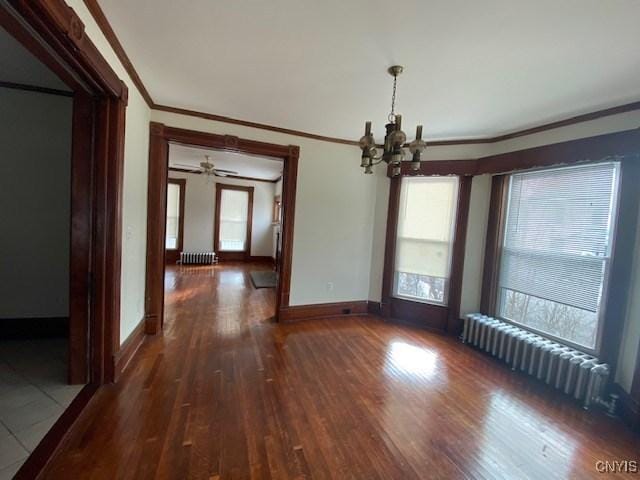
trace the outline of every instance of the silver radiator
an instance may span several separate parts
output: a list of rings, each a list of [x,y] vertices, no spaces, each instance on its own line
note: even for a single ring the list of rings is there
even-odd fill
[[[600,362],[597,358],[558,343],[516,326],[482,314],[469,314],[465,316],[463,332],[461,336],[462,342],[473,345],[510,365],[513,370],[518,370],[534,377],[582,402],[584,408],[589,408],[590,404],[600,401],[607,385],[610,370],[608,365]]]
[[[182,265],[193,264],[213,264],[217,263],[217,258],[215,252],[180,252],[180,258],[177,262]]]

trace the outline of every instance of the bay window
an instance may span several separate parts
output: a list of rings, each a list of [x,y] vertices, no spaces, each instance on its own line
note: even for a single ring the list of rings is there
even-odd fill
[[[496,308],[498,316],[553,338],[593,351],[598,348],[603,312],[603,301],[610,266],[619,184],[620,163],[607,162],[511,174],[508,178],[507,202],[500,253]]]
[[[415,301],[445,305],[448,301],[449,285],[455,226],[459,183],[458,176],[446,177],[402,177],[401,184],[396,241],[393,296]]]

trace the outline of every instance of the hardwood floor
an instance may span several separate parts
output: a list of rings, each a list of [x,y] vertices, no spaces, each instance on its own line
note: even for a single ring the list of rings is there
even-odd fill
[[[213,267],[171,268],[166,278],[166,321],[164,333],[147,341],[119,384],[102,388],[80,418],[42,476],[48,479],[255,479],[332,478],[339,479],[518,478],[604,478],[596,469],[596,461],[640,460],[640,438],[618,422],[598,413],[584,412],[565,397],[552,392],[449,337],[387,323],[373,317],[323,319],[284,325],[273,323],[274,290],[252,288],[248,274],[250,267],[233,264]]]

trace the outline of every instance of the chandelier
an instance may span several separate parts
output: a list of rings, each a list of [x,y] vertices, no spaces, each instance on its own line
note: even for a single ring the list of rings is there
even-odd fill
[[[407,147],[412,155],[410,159],[412,170],[416,171],[420,169],[421,154],[428,144],[422,139],[422,125],[417,126],[415,140],[406,145],[406,135],[402,130],[402,116],[395,113],[395,107],[397,78],[403,71],[403,66],[395,65],[388,68],[388,73],[394,77],[391,107],[391,111],[388,116],[388,122],[386,126],[386,133],[382,153],[378,156],[378,149],[371,130],[371,121],[365,122],[365,135],[359,140],[359,145],[362,150],[361,165],[365,174],[373,174],[372,167],[384,161],[392,166],[392,176],[398,176],[401,172],[401,163],[406,159],[404,147]]]

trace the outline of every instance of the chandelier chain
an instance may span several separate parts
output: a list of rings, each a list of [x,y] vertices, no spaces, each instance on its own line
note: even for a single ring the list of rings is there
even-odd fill
[[[397,75],[394,75],[394,77],[393,88],[392,93],[391,112],[389,116],[389,121],[393,123],[395,123],[395,109],[396,93],[397,79]]]

